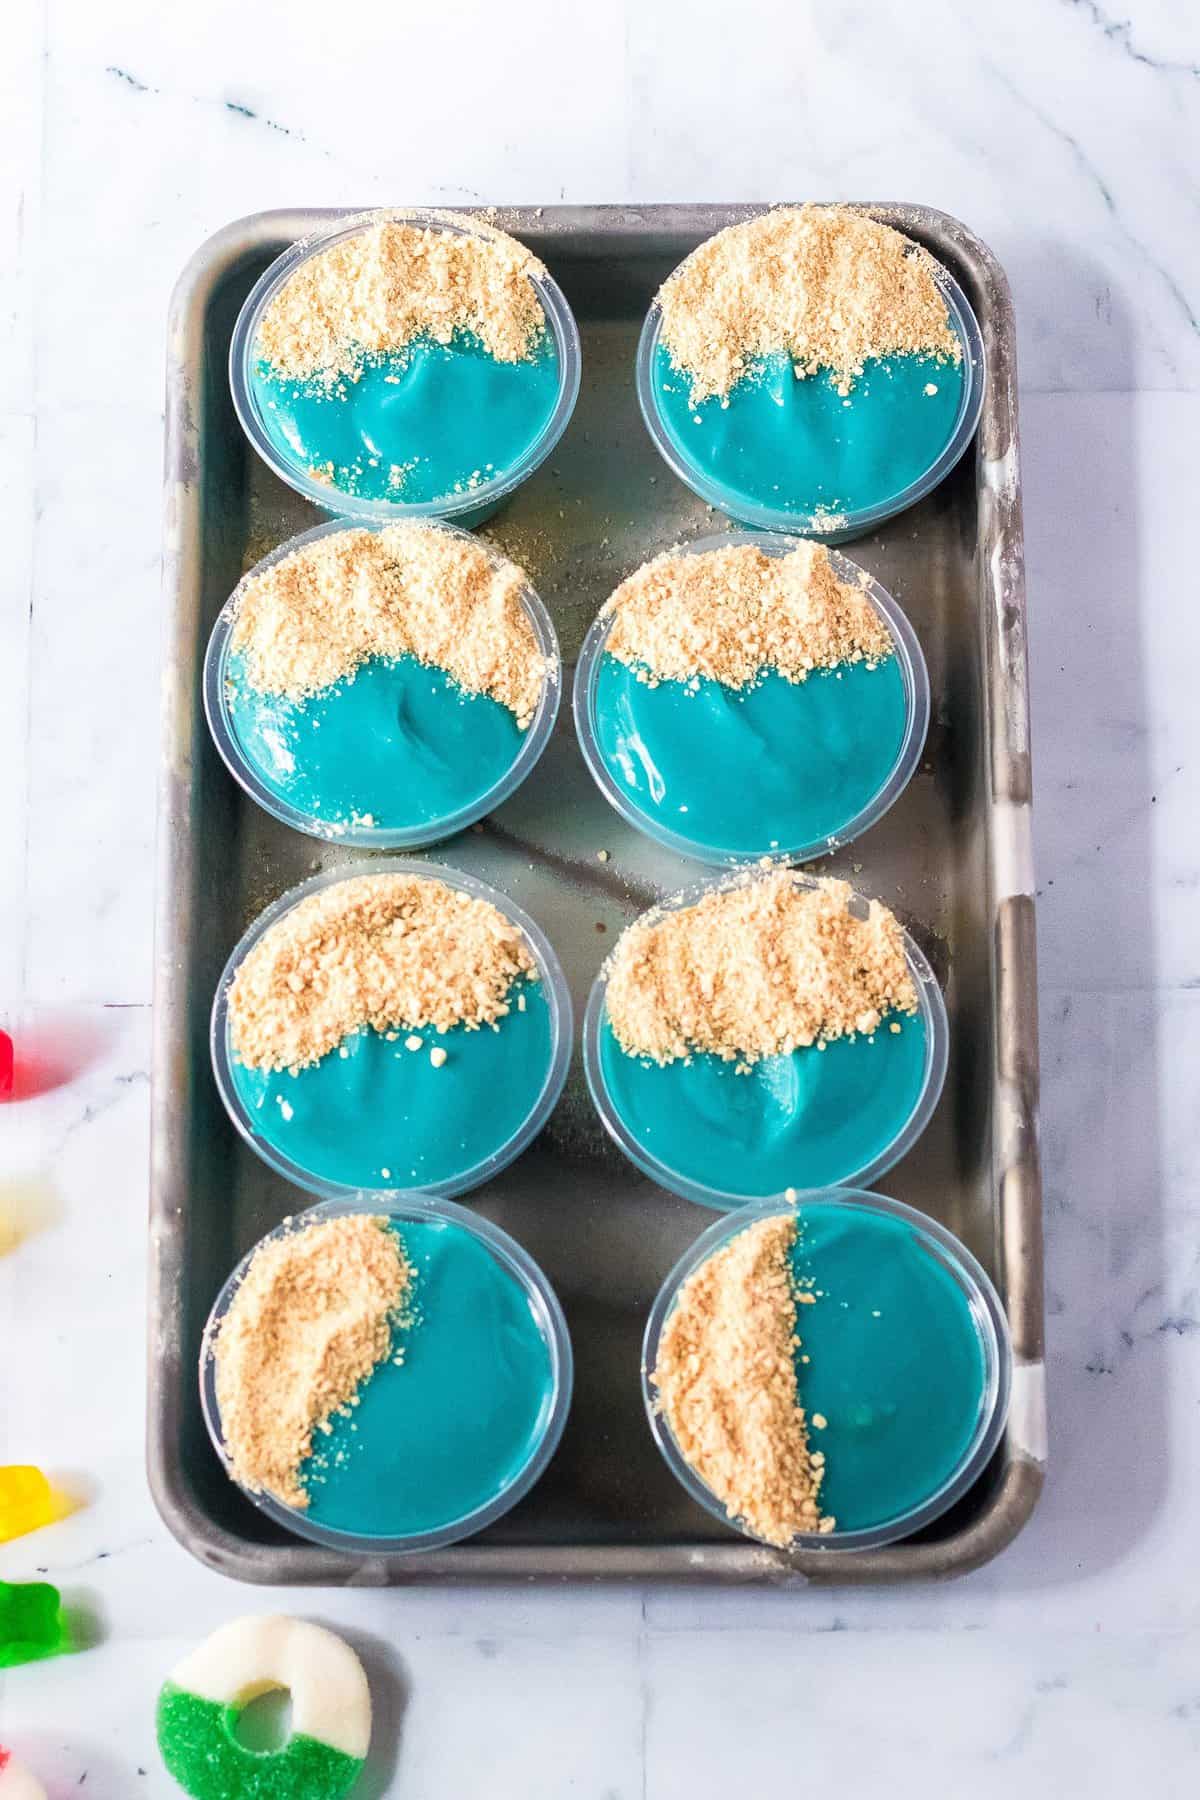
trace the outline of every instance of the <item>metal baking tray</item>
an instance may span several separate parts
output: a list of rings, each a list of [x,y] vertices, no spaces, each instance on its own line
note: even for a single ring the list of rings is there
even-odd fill
[[[208,1064],[206,1025],[221,965],[246,924],[268,901],[321,866],[370,867],[370,855],[317,844],[272,821],[240,793],[209,742],[201,706],[201,663],[212,620],[247,565],[319,516],[273,477],[246,444],[233,413],[226,372],[230,336],[240,304],[264,266],[289,243],[336,216],[319,210],[267,212],[229,226],[204,244],[182,275],[170,311],[166,429],[165,658],[153,1067],[148,1469],[154,1498],[169,1529],[201,1561],[239,1580],[319,1585],[571,1578],[745,1583],[876,1582],[959,1573],[995,1556],[1027,1521],[1041,1486],[1044,1462],[1042,1235],[1037,1137],[1038,1055],[1025,616],[1013,318],[1006,277],[985,245],[947,215],[914,206],[871,205],[868,210],[922,242],[954,273],[976,309],[987,350],[988,386],[977,441],[948,480],[918,507],[849,549],[906,607],[930,665],[934,713],[923,766],[896,807],[860,841],[822,865],[893,906],[929,956],[948,997],[952,1037],[947,1087],[931,1127],[881,1187],[955,1229],[992,1273],[1009,1313],[1016,1358],[1014,1402],[1003,1447],[968,1496],[920,1537],[864,1554],[783,1553],[755,1547],[697,1509],[663,1466],[644,1419],[639,1383],[640,1340],[649,1304],[666,1272],[712,1216],[641,1178],[606,1140],[584,1092],[578,1056],[564,1097],[538,1143],[469,1203],[513,1233],[542,1264],[563,1300],[574,1343],[578,1377],[571,1419],[549,1471],[515,1510],[481,1537],[429,1557],[357,1557],[310,1546],[278,1530],[231,1485],[206,1439],[198,1398],[197,1357],[206,1312],[228,1273],[252,1241],[307,1202],[244,1147],[223,1113]],[[650,553],[723,524],[677,482],[655,454],[636,410],[633,373],[638,328],[659,282],[704,236],[761,208],[696,206],[518,208],[495,216],[541,256],[567,293],[582,330],[585,374],[577,412],[559,448],[484,530],[528,568],[554,618],[568,663],[612,586]],[[696,867],[639,837],[611,812],[585,773],[567,708],[535,774],[489,821],[432,854],[495,883],[539,919],[561,955],[581,1017],[587,988],[622,924],[657,897],[695,879]]]

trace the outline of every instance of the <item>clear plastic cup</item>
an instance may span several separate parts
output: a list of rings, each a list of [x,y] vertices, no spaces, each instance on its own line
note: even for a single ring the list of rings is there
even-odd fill
[[[573,1383],[573,1358],[569,1334],[559,1300],[540,1267],[514,1239],[494,1225],[450,1201],[394,1195],[383,1200],[374,1195],[319,1204],[285,1221],[246,1254],[226,1282],[211,1311],[203,1334],[199,1363],[200,1402],[209,1436],[231,1479],[216,1392],[215,1349],[220,1327],[254,1255],[263,1244],[320,1221],[349,1214],[370,1213],[385,1217],[399,1225],[442,1221],[465,1231],[485,1247],[502,1270],[519,1283],[546,1346],[551,1366],[551,1392],[539,1426],[538,1439],[527,1460],[501,1493],[475,1511],[421,1533],[384,1537],[363,1535],[322,1524],[271,1495],[239,1488],[267,1517],[303,1539],[348,1553],[400,1555],[435,1550],[483,1531],[515,1506],[544,1473],[559,1443],[570,1407]]]
[[[467,491],[416,502],[355,496],[313,479],[306,468],[282,455],[264,426],[252,376],[260,320],[271,299],[306,259],[357,233],[383,222],[408,223],[423,229],[494,239],[497,231],[479,220],[420,208],[381,209],[347,216],[329,228],[294,244],[270,265],[252,289],[238,316],[231,341],[229,369],[232,398],[240,422],[253,448],[279,478],[323,511],[361,522],[394,522],[402,518],[437,517],[475,524],[482,522],[546,459],[563,434],[575,407],[581,379],[581,353],[578,327],[565,296],[550,274],[531,276],[555,344],[559,368],[559,391],[553,415],[513,465]]]
[[[898,799],[917,769],[927,732],[930,712],[930,690],[927,668],[917,636],[895,599],[869,575],[865,592],[890,629],[904,685],[906,701],[906,722],[902,742],[889,775],[868,804],[830,835],[803,844],[783,845],[766,842],[752,850],[729,852],[700,841],[641,810],[613,774],[601,753],[595,719],[596,687],[613,615],[598,615],[586,635],[576,667],[573,690],[574,719],[581,750],[590,773],[608,802],[628,823],[665,846],[701,862],[721,866],[751,862],[766,854],[799,864],[821,857],[851,842],[875,824]],[[691,555],[738,545],[753,545],[769,556],[784,557],[795,549],[799,538],[766,532],[726,532],[707,535],[679,548],[679,553]],[[843,581],[858,583],[867,572],[834,550],[829,556],[836,575]]]
[[[643,418],[657,451],[679,479],[703,500],[748,527],[814,538],[829,544],[861,537],[885,521],[915,505],[940,484],[960,460],[974,436],[979,421],[986,378],[985,350],[977,319],[961,287],[943,266],[934,264],[934,276],[963,349],[963,387],[954,428],[943,450],[918,479],[887,499],[857,510],[810,514],[756,503],[735,495],[689,459],[670,434],[658,406],[654,377],[655,358],[662,326],[662,313],[656,300],[648,310],[640,337],[636,361],[636,389]]]
[[[545,749],[557,718],[562,686],[562,664],[557,638],[547,610],[527,580],[520,597],[541,653],[551,665],[534,716],[523,735],[518,755],[501,778],[466,806],[453,813],[408,827],[390,827],[386,824],[334,823],[294,806],[271,788],[243,750],[229,706],[227,670],[237,603],[245,583],[303,547],[329,535],[360,529],[382,530],[383,522],[362,526],[338,518],[298,534],[269,553],[246,574],[218,616],[210,636],[203,672],[204,708],[215,746],[235,780],[260,807],[289,827],[315,837],[355,847],[380,850],[426,848],[455,835],[502,804],[525,781]],[[497,567],[510,566],[508,559],[482,539],[446,521],[430,519],[427,526],[476,543]]]
[[[627,1126],[605,1081],[600,1047],[602,1030],[607,1023],[606,992],[609,966],[605,963],[590,990],[583,1025],[584,1072],[591,1097],[604,1129],[635,1167],[663,1187],[713,1211],[742,1213],[758,1206],[787,1202],[792,1189],[767,1197],[729,1192],[703,1183],[677,1171],[651,1153]],[[839,1175],[838,1187],[863,1185],[874,1180],[900,1161],[924,1131],[940,1098],[948,1065],[949,1023],[944,999],[930,964],[908,932],[904,933],[905,953],[925,1028],[924,1068],[920,1094],[902,1130],[870,1160]],[[709,892],[726,889],[756,877],[744,870],[736,875],[696,884],[662,901],[653,911],[677,910],[693,905]],[[868,902],[855,894],[849,903],[864,916]],[[798,885],[819,887],[819,880],[797,873]]]
[[[219,1094],[233,1124],[248,1145],[268,1166],[297,1186],[330,1200],[362,1192],[417,1194],[443,1199],[463,1194],[491,1179],[525,1150],[546,1123],[564,1087],[572,1050],[573,1026],[570,991],[556,955],[544,933],[526,913],[498,890],[456,869],[410,858],[379,858],[367,866],[324,871],[282,895],[256,918],[229,957],[217,987],[211,1019],[210,1042],[212,1065]],[[383,1184],[373,1191],[316,1174],[295,1161],[261,1135],[235,1084],[228,1002],[230,986],[241,962],[272,925],[306,897],[339,883],[389,874],[432,879],[492,904],[521,930],[530,948],[547,1001],[551,1032],[550,1058],[543,1083],[521,1126],[484,1159],[448,1178],[419,1188],[395,1190]]]
[[[710,1224],[675,1266],[661,1287],[647,1320],[642,1353],[642,1389],[649,1427],[667,1466],[691,1498],[715,1518],[752,1541],[762,1541],[731,1516],[684,1457],[663,1414],[657,1410],[657,1395],[650,1376],[656,1366],[661,1335],[682,1284],[710,1257],[744,1229],[769,1218],[801,1215],[809,1205],[833,1206],[882,1216],[907,1224],[926,1252],[952,1277],[966,1301],[978,1334],[985,1377],[974,1431],[952,1475],[918,1505],[880,1525],[861,1529],[799,1534],[788,1548],[834,1554],[880,1547],[912,1535],[946,1512],[980,1476],[1001,1441],[1008,1413],[1013,1359],[1007,1319],[996,1289],[974,1255],[944,1226],[896,1200],[856,1188],[816,1190],[792,1205],[771,1200]]]

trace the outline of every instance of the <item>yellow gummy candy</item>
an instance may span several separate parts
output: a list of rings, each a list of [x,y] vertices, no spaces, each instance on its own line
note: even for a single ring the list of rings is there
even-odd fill
[[[61,1496],[57,1495],[43,1472],[36,1467],[24,1465],[0,1466],[0,1542],[4,1542],[35,1530],[62,1517],[68,1508]]]

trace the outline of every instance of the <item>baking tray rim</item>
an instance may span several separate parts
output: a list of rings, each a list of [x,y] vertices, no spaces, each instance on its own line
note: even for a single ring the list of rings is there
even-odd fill
[[[152,1499],[172,1535],[201,1562],[233,1578],[253,1583],[322,1585],[553,1580],[859,1585],[964,1574],[999,1555],[1029,1521],[1043,1486],[1046,1457],[1041,1178],[1037,1147],[1038,1047],[1025,602],[1013,317],[1007,277],[990,248],[959,220],[935,209],[904,203],[855,201],[854,205],[968,261],[993,302],[983,326],[990,361],[979,445],[980,567],[991,793],[988,821],[997,1030],[995,1072],[1005,1103],[994,1122],[993,1179],[997,1194],[997,1237],[1015,1353],[1014,1386],[1002,1473],[979,1516],[948,1538],[847,1555],[764,1550],[732,1537],[728,1543],[501,1545],[467,1543],[401,1568],[389,1557],[348,1559],[307,1545],[250,1545],[203,1514],[190,1494],[170,1442],[181,1389],[179,1339],[163,1338],[164,1307],[178,1299],[183,1233],[181,1209],[170,1202],[179,1163],[168,1074],[180,1062],[179,1030],[184,973],[174,948],[191,845],[179,840],[180,802],[191,782],[191,722],[199,699],[180,678],[181,583],[201,525],[199,426],[192,409],[188,358],[207,297],[227,270],[257,248],[305,235],[324,221],[362,208],[271,209],[235,220],[211,235],[187,261],[171,297],[168,331],[163,566],[165,613],[152,1041],[147,1472]],[[597,232],[616,243],[635,244],[653,231],[707,233],[765,210],[762,205],[648,204],[498,208],[496,222],[534,240]]]

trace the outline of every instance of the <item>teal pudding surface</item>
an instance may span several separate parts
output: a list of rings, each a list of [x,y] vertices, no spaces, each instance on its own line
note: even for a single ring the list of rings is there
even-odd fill
[[[341,1187],[421,1189],[456,1180],[505,1147],[533,1111],[552,1066],[553,1034],[550,1008],[541,982],[533,979],[516,985],[509,995],[510,1011],[494,1028],[398,1029],[394,1036],[364,1027],[314,1064],[294,1074],[247,1068],[229,1056],[232,1084],[255,1134],[314,1177]],[[437,1045],[446,1051],[446,1063],[434,1069],[429,1052]],[[418,1051],[405,1047],[410,1034],[423,1040]]]
[[[734,1064],[707,1053],[662,1065],[625,1053],[604,1016],[599,1031],[599,1069],[612,1107],[639,1146],[665,1168],[688,1182],[747,1201],[772,1197],[788,1190],[834,1185],[860,1173],[886,1152],[908,1123],[925,1087],[927,1028],[922,1013],[885,1018],[873,1035],[832,1039],[823,1051],[813,1046],[761,1060],[739,1075]]]
[[[555,412],[560,390],[560,363],[552,332],[547,328],[531,358],[506,364],[495,359],[472,333],[456,333],[448,345],[420,337],[399,351],[366,356],[356,380],[343,379],[328,387],[316,380],[278,376],[262,358],[252,359],[249,383],[265,433],[282,461],[308,474],[332,467],[331,482],[336,489],[360,498],[407,504],[429,503],[466,492],[507,473],[539,438]]]
[[[792,1259],[794,1274],[817,1299],[798,1308],[797,1386],[808,1420],[810,1444],[827,1457],[820,1505],[841,1531],[867,1529],[893,1521],[932,1498],[959,1469],[979,1422],[988,1380],[983,1345],[966,1293],[907,1221],[816,1202],[804,1205]],[[814,1414],[827,1420],[823,1428],[813,1427]]]
[[[872,669],[865,662],[814,672],[797,684],[771,669],[755,684],[739,690],[713,680],[648,682],[607,652],[600,657],[593,691],[592,724],[600,756],[617,788],[649,824],[718,854],[743,855],[808,850],[837,834],[868,807],[892,775],[904,741],[910,702],[898,657],[893,654]]]
[[[433,1530],[467,1516],[502,1495],[522,1472],[544,1435],[554,1403],[554,1370],[550,1350],[524,1288],[470,1232],[445,1220],[394,1224],[415,1274],[412,1323],[395,1328],[391,1359],[378,1365],[363,1385],[350,1419],[333,1416],[331,1430],[301,1468],[300,1479],[310,1499],[306,1517],[325,1527],[366,1536],[407,1536]]]
[[[652,358],[652,395],[665,431],[683,461],[723,491],[722,505],[750,504],[808,516],[818,512],[853,513],[888,503],[922,478],[950,443],[958,420],[966,376],[966,359],[956,364],[932,356],[904,354],[870,360],[845,397],[827,371],[797,379],[791,359],[780,353],[761,360],[724,397],[712,396],[692,406],[689,375],[676,369],[661,342]]]
[[[234,652],[227,661],[225,689],[229,722],[244,760],[274,796],[329,827],[370,819],[375,827],[397,830],[417,829],[457,815],[482,799],[503,779],[519,755],[525,738],[510,710],[487,694],[470,695],[443,669],[423,665],[413,656],[368,659],[353,675],[300,702],[258,691],[251,685],[243,655]]]

